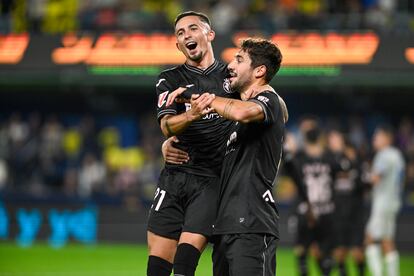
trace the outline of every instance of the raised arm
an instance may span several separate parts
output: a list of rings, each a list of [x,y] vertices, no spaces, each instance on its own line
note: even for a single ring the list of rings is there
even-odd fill
[[[206,93],[200,96],[196,94],[192,95],[190,103],[191,103],[191,108],[185,112],[177,115],[166,115],[161,118],[160,122],[160,126],[163,133],[166,137],[170,137],[179,134],[185,130],[192,122],[197,120],[207,113],[211,112],[211,108],[209,106],[214,97],[214,96]]]
[[[265,117],[263,108],[258,104],[254,102],[248,101],[244,101],[219,97],[215,97],[214,101],[210,105],[216,112],[225,118],[230,120],[237,121],[245,123],[256,121],[262,121]]]

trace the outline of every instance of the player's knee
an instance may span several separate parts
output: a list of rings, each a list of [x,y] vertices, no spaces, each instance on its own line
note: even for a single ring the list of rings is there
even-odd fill
[[[306,251],[304,246],[298,245],[294,247],[294,253],[296,256],[300,256],[305,255]]]
[[[191,233],[187,232],[183,232],[180,237],[179,243],[182,244],[189,244],[193,246],[201,252],[203,251],[207,243],[207,238],[204,236],[200,234]]]

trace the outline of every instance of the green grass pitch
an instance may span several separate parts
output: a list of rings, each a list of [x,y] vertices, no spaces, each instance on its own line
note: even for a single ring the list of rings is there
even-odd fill
[[[77,275],[82,276],[102,275],[131,276],[129,275],[145,276],[147,256],[146,245],[120,245],[100,244],[91,246],[87,246],[78,244],[70,244],[61,249],[54,249],[45,244],[37,244],[28,248],[21,248],[10,242],[2,242],[0,245],[0,276],[44,276],[52,275],[61,276]],[[279,248],[277,254],[277,275],[284,276],[292,276],[296,275],[296,271],[295,260],[291,249],[285,248]],[[207,276],[212,275],[211,268],[211,250],[209,247],[204,253],[201,259],[196,275],[199,276]],[[406,254],[401,257],[401,276],[409,276],[414,275],[413,269],[414,265],[414,255],[408,255]],[[313,273],[310,275],[316,275],[314,263],[312,266]],[[356,275],[354,270],[353,272],[351,275]],[[334,273],[331,275],[338,275]]]

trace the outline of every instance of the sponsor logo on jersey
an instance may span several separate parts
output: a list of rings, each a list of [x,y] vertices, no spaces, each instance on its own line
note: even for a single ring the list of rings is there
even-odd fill
[[[229,79],[227,78],[225,78],[223,84],[223,88],[226,93],[232,93]]]
[[[162,93],[161,93],[158,98],[158,108],[160,108],[166,103],[166,99],[169,92],[170,91],[166,91]]]
[[[160,79],[159,79],[156,85],[157,88],[163,81],[166,81],[166,79],[162,78]]]
[[[270,190],[267,190],[262,196],[266,202],[270,202],[269,201],[273,203],[275,203],[275,202],[271,193]]]

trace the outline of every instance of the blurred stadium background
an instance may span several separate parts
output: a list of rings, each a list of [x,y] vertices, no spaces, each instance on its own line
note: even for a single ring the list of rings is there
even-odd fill
[[[158,1],[138,0],[0,0],[0,275],[144,275],[146,260],[145,235],[147,210],[153,197],[158,175],[163,164],[159,149],[163,140],[155,115],[155,78],[163,69],[183,62],[183,56],[176,50],[172,27],[174,18],[179,12],[191,9],[204,12],[210,16],[217,35],[214,45],[216,57],[229,62],[239,39],[246,36],[261,36],[274,40],[280,47],[284,56],[283,67],[272,84],[285,100],[292,116],[287,127],[291,133],[297,133],[299,118],[308,114],[318,116],[325,128],[341,126],[368,162],[373,154],[370,141],[374,127],[383,122],[391,123],[396,129],[396,144],[405,154],[407,170],[404,192],[404,205],[398,223],[397,244],[402,253],[402,275],[413,275],[414,253],[414,51],[414,0],[237,0],[192,1],[186,0]],[[281,214],[281,249],[278,257],[279,275],[295,275],[295,262],[291,250],[293,234],[289,229],[288,218],[295,191],[291,181],[282,171],[277,190]],[[203,257],[198,276],[211,275],[209,251]]]

